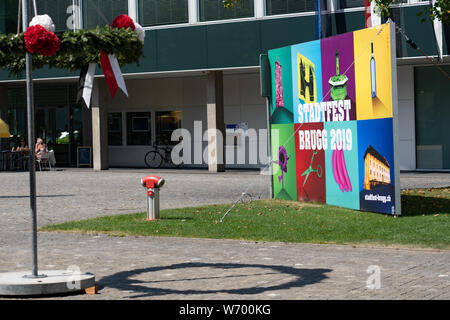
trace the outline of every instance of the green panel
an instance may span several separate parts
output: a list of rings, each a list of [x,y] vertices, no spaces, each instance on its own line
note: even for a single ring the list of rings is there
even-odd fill
[[[79,71],[71,72],[64,69],[59,69],[53,68],[45,67],[41,69],[33,69],[33,79],[53,78],[68,77],[79,76]],[[5,69],[0,69],[0,81],[9,80],[18,80],[25,79],[25,72],[19,76],[9,76],[9,71]]]
[[[182,28],[174,28],[158,30],[157,33],[157,66],[158,71],[175,70],[202,69],[207,67],[206,47],[206,32],[205,27],[186,27]]]
[[[33,78],[37,79],[42,78],[51,78],[68,77],[79,76],[80,72],[78,71],[70,72],[64,69],[59,69],[53,68],[45,67],[41,69],[35,69],[33,72]],[[24,76],[25,78],[25,73]]]
[[[133,64],[127,65],[122,68],[123,73],[131,73],[148,72],[152,72],[157,70],[157,30],[147,30],[144,44],[143,53],[143,58],[142,56],[138,64]]]
[[[336,35],[351,32],[365,28],[364,13],[363,11],[357,11],[355,12],[348,12],[346,13],[342,12],[332,15],[331,23],[332,25],[332,36]]]
[[[291,18],[265,20],[261,21],[261,48],[263,52],[277,48],[304,42],[315,40],[315,15],[307,16]]]
[[[270,98],[271,96],[271,81],[270,68],[270,64],[268,56],[268,54],[261,54],[260,57],[260,86],[261,96],[264,97]]]
[[[260,40],[260,29],[259,22],[254,21],[248,22],[216,24],[206,26],[207,38],[208,68],[227,67],[252,66],[259,66]]]
[[[447,55],[450,54],[450,25],[443,25],[443,39],[444,37],[443,46],[443,54]]]
[[[439,70],[432,66],[430,67],[416,67],[414,71],[415,87],[415,105],[416,127],[417,165],[418,169],[450,169],[450,137],[448,128],[448,124],[450,120],[450,111],[449,104],[450,98],[449,81],[441,74]],[[441,65],[441,68],[448,74],[450,74],[450,65]]]

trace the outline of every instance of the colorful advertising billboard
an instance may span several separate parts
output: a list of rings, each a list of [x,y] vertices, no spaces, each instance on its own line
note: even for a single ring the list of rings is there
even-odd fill
[[[268,52],[271,76],[272,96],[270,110],[273,177],[273,193],[275,198],[302,201],[314,201],[353,209],[401,215],[398,157],[398,136],[395,40],[394,26],[388,23],[379,26],[323,39],[272,50]]]

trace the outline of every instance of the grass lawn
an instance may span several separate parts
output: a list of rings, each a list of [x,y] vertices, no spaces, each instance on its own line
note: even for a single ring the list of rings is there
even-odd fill
[[[247,204],[239,203],[227,216],[222,223],[218,222],[231,205],[214,205],[190,208],[162,210],[160,220],[151,222],[145,221],[146,213],[127,214],[103,217],[43,227],[39,231],[53,231],[95,233],[102,233],[117,236],[135,235],[140,236],[167,236],[226,239],[241,239],[257,241],[268,241],[347,244],[379,245],[450,249],[450,226],[448,214],[450,213],[450,188],[439,189],[402,190],[402,216],[397,218],[387,215],[356,211],[327,205],[275,200],[264,200],[254,201]]]

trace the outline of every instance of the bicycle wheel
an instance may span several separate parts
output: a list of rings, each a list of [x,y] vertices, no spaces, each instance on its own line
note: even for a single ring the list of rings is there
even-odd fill
[[[157,168],[161,166],[163,159],[163,158],[159,152],[153,151],[149,151],[145,156],[144,161],[145,159],[145,164],[150,168]]]

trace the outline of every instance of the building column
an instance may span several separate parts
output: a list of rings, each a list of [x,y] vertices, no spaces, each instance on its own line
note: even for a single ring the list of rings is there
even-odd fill
[[[105,105],[101,106],[100,91],[102,87],[99,84],[100,79],[96,79],[93,86],[92,95],[91,107],[92,123],[92,140],[93,162],[93,167],[94,171],[106,170],[109,168],[108,145],[107,116],[107,109]]]
[[[225,172],[225,142],[226,136],[224,118],[224,108],[223,85],[223,71],[212,71],[207,73],[206,78],[207,110],[208,143],[208,167],[210,172]]]
[[[0,84],[0,117],[3,121],[9,125],[8,120],[8,88],[7,84]],[[5,150],[9,149],[9,140],[5,138],[0,138],[0,150]]]

